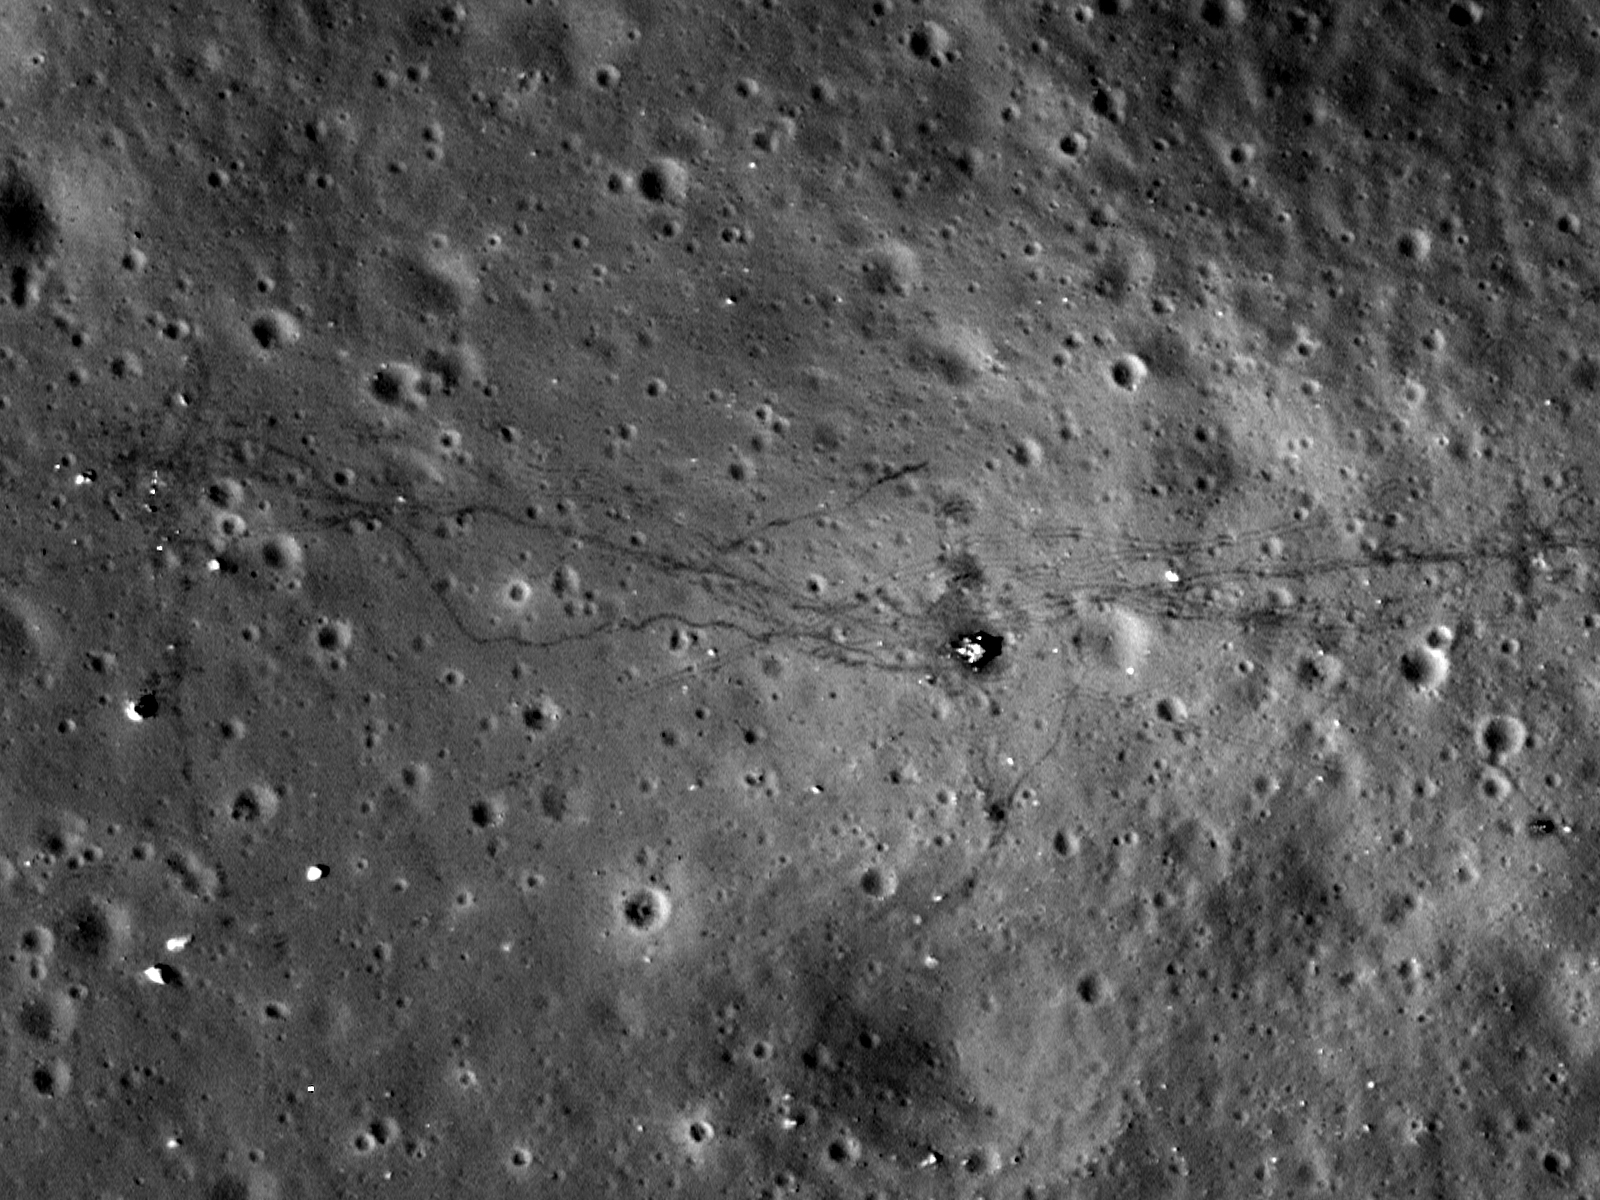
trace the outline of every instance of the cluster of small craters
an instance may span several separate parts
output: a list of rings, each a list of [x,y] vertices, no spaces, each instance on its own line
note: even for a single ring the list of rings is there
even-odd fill
[[[1529,743],[1529,733],[1522,719],[1511,713],[1495,713],[1482,718],[1476,723],[1474,738],[1479,754],[1486,761],[1478,776],[1478,786],[1483,798],[1495,803],[1505,802],[1513,793],[1513,782],[1508,770]]]
[[[204,499],[208,532],[208,544],[214,556],[215,569],[225,576],[239,575],[277,590],[296,592],[304,585],[307,552],[298,534],[279,527],[268,503],[249,504],[243,481],[224,475],[207,486]]]
[[[96,1057],[108,1034],[106,1004],[123,989],[140,985],[183,987],[184,971],[172,962],[136,958],[147,937],[136,917],[136,903],[118,892],[149,893],[152,901],[163,884],[183,895],[193,895],[189,887],[200,860],[174,850],[164,862],[149,843],[128,841],[125,830],[114,826],[106,830],[110,846],[92,839],[90,825],[78,814],[60,810],[42,823],[32,846],[16,858],[0,857],[0,886],[18,911],[34,910],[39,918],[16,926],[11,986],[6,990],[6,1023],[18,1036],[13,1063],[22,1069],[27,1093],[45,1101],[59,1101],[80,1088],[85,1071],[98,1082],[105,1066]],[[170,954],[181,951],[189,938],[167,938],[164,949]],[[152,868],[165,872],[151,879],[143,874]]]
[[[363,1158],[391,1149],[399,1144],[402,1130],[398,1120],[393,1115],[386,1115],[370,1120],[347,1135],[346,1145],[351,1155]]]
[[[346,668],[356,640],[354,623],[349,618],[319,615],[310,626],[307,638],[310,650],[315,659],[328,669],[338,671]]]
[[[404,361],[386,361],[379,364],[369,375],[367,383],[373,397],[383,403],[414,409],[424,408],[430,393],[434,390],[434,384],[415,363]]]

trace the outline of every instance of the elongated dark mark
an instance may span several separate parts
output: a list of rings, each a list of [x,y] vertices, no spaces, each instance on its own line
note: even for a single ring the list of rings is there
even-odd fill
[[[618,490],[605,472],[567,477],[562,493],[593,507],[584,527],[575,533],[576,518],[535,510],[528,496],[509,495],[493,464],[441,489],[437,498],[381,486],[337,487],[319,473],[315,456],[276,439],[222,438],[224,420],[202,419],[137,434],[141,452],[112,460],[119,469],[159,470],[170,477],[162,497],[149,510],[152,540],[194,552],[204,546],[202,533],[177,531],[169,508],[203,487],[207,471],[276,462],[299,519],[277,523],[293,532],[339,538],[358,528],[393,540],[416,568],[431,580],[441,568],[428,532],[446,525],[467,533],[491,531],[549,539],[553,556],[571,549],[699,593],[699,602],[600,615],[572,629],[482,628],[461,599],[430,591],[451,628],[469,644],[557,649],[612,635],[674,625],[718,631],[755,649],[785,646],[828,663],[901,675],[923,676],[922,648],[944,639],[915,589],[949,557],[935,517],[918,511],[901,522],[902,539],[879,578],[826,595],[812,595],[785,561],[781,540],[754,556],[751,548],[819,515],[815,508],[778,516],[733,539],[718,540],[660,517],[671,505],[634,487]],[[1588,502],[1577,487],[1558,497],[1555,517],[1540,523],[1523,504],[1496,528],[1444,541],[1410,540],[1390,530],[1371,548],[1327,549],[1340,536],[1325,525],[1289,520],[1258,528],[1170,537],[1114,532],[1048,519],[968,533],[977,589],[1008,591],[1041,620],[1066,619],[1087,605],[1114,603],[1144,615],[1235,630],[1341,624],[1357,599],[1308,586],[1369,573],[1375,595],[1385,579],[1401,582],[1423,567],[1465,572],[1497,563],[1527,572],[1528,559],[1600,548],[1600,534],[1585,524]],[[859,508],[888,484],[931,469],[927,459],[887,468],[827,511],[836,516]],[[92,560],[106,565],[135,552],[139,539],[120,537],[112,550],[52,545],[52,566],[65,569]],[[655,515],[642,541],[592,515],[625,500]],[[732,657],[724,654],[695,673],[709,675],[727,668]],[[218,447],[232,444],[238,464],[222,461]],[[1270,593],[1277,587],[1294,591],[1289,603]],[[1280,544],[1274,556],[1261,549],[1270,538]]]
[[[810,511],[771,519],[754,530],[731,539],[719,546],[719,551],[725,553],[747,546],[756,538],[791,526],[800,521],[813,520],[824,516],[844,514],[857,507],[862,501],[888,484],[924,471],[930,466],[930,460],[921,460],[894,468],[886,468],[871,482],[855,490],[842,503],[831,506],[824,503]]]

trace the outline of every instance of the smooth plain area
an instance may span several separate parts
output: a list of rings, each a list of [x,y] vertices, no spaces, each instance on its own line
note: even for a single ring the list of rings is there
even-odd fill
[[[230,1200],[427,1197],[1047,1200],[1600,1196],[1600,741],[1596,146],[1600,17],[1584,3],[955,0],[377,0],[3,4],[0,31],[0,1196]]]

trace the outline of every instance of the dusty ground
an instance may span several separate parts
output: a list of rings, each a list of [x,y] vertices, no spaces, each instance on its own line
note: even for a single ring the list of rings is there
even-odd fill
[[[1088,3],[507,1],[52,5],[0,2],[0,856],[0,1194],[265,1200],[332,1197],[1489,1197],[1600,1194],[1600,769],[1595,577],[1598,16],[1582,3],[1123,0]]]

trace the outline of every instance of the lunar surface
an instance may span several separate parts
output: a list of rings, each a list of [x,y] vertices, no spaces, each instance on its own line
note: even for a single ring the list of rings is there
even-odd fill
[[[427,1197],[1039,1200],[1600,1196],[1600,255],[1600,11],[1574,0],[714,0],[279,0],[71,5],[0,1],[0,1195],[85,1200]]]

